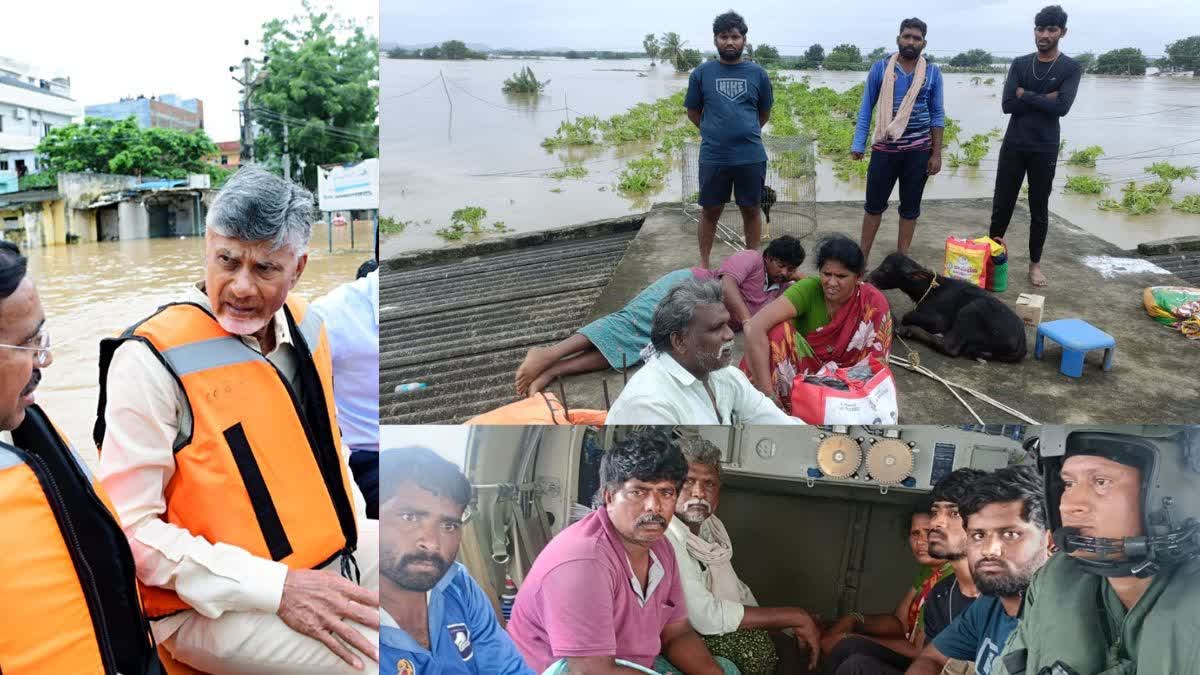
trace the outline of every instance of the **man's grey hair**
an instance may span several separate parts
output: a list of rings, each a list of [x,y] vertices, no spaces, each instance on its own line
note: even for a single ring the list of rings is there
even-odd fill
[[[700,464],[710,466],[720,477],[722,452],[719,447],[710,441],[698,436],[680,438],[679,445],[682,453],[688,464]]]
[[[253,165],[243,165],[228,181],[215,198],[206,218],[206,226],[217,234],[247,242],[271,241],[273,250],[289,247],[299,254],[305,253],[310,239],[315,212],[313,195],[303,187]]]
[[[702,281],[692,277],[672,287],[658,304],[652,318],[651,341],[655,350],[660,353],[672,353],[671,338],[673,334],[684,332],[692,321],[697,306],[708,304],[721,304],[723,300],[723,291],[720,283],[715,280],[706,280]]]

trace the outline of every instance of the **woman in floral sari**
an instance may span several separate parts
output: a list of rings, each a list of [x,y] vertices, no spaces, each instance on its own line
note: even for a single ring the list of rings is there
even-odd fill
[[[744,327],[746,356],[740,365],[758,389],[775,400],[790,415],[790,393],[795,376],[815,373],[830,361],[842,368],[852,367],[872,356],[885,363],[891,347],[892,323],[890,308],[883,292],[864,282],[865,258],[859,246],[847,237],[838,235],[824,240],[819,246],[816,259],[819,275],[794,283],[783,295],[759,311]]]

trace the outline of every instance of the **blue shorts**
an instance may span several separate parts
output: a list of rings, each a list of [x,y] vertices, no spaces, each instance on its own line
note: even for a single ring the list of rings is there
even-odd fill
[[[912,150],[900,152],[889,152],[875,151],[871,153],[867,179],[865,210],[868,214],[880,214],[887,210],[889,197],[898,180],[900,185],[900,200],[899,213],[902,218],[914,220],[919,217],[924,187],[928,177],[927,173],[931,150]]]
[[[766,161],[748,164],[736,165],[725,165],[701,163],[699,167],[699,193],[698,204],[703,207],[723,206],[730,200],[731,194],[735,194],[737,206],[760,206],[766,174]]]

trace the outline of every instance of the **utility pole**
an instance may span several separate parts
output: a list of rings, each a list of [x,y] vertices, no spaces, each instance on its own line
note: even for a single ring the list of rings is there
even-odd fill
[[[241,120],[241,143],[240,162],[245,163],[254,161],[254,135],[251,98],[255,88],[260,85],[265,77],[265,70],[255,68],[258,66],[265,66],[270,58],[264,56],[260,63],[256,61],[248,55],[241,60],[242,78],[232,77],[234,81],[239,83],[243,87],[240,91],[242,97],[240,114]],[[229,72],[235,73],[238,66],[229,66]],[[247,38],[244,42],[245,47],[249,48],[250,42]]]
[[[282,138],[283,142],[282,155],[282,165],[283,177],[285,181],[290,181],[291,179],[289,147],[288,144],[288,126],[285,121],[283,124],[283,133]]]

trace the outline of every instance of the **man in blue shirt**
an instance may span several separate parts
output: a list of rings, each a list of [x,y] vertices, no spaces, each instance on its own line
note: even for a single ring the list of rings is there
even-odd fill
[[[890,195],[898,180],[900,185],[898,252],[907,254],[914,234],[926,179],[940,171],[944,125],[943,84],[940,69],[925,60],[921,53],[926,45],[927,26],[921,19],[909,18],[902,21],[897,42],[899,51],[873,64],[869,72],[858,117],[851,155],[857,161],[864,157],[873,114],[878,102],[867,184],[861,248],[868,259]],[[890,100],[881,101],[881,96],[890,93]]]
[[[761,198],[765,182],[767,156],[761,138],[761,130],[768,120],[773,102],[773,90],[766,71],[760,66],[742,59],[748,29],[741,15],[731,11],[716,17],[713,24],[714,41],[719,59],[701,64],[691,72],[685,103],[689,120],[699,128],[702,139],[699,160],[699,204],[702,210],[698,229],[701,265],[705,269],[711,269],[710,259],[717,223],[732,193],[742,215],[746,250],[758,250],[761,236]]]
[[[1000,662],[999,658],[1009,634],[1016,628],[1023,597],[1035,573],[1047,560],[1051,543],[1042,478],[1034,466],[1012,466],[997,471],[974,482],[970,493],[959,506],[968,536],[968,557],[974,582],[983,595],[928,644],[907,671],[905,675],[939,675],[949,659],[974,661],[976,675],[990,675]]]
[[[380,673],[403,675],[533,675],[499,622],[486,595],[461,564],[454,562],[461,540],[466,508],[471,498],[472,486],[456,466],[425,448],[407,448],[383,451],[379,457],[384,499],[381,505],[380,578]]]
[[[349,465],[366,501],[367,518],[378,519],[378,433],[379,386],[378,381],[379,359],[379,273],[374,260],[360,266],[356,281],[340,286],[312,303],[312,308],[324,321],[332,356],[334,377],[334,394],[342,440],[351,451]]]

